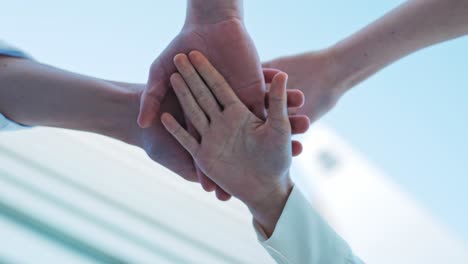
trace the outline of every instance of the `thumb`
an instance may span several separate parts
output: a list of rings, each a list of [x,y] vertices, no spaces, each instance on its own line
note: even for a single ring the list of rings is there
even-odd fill
[[[158,111],[159,113],[160,106],[163,100],[168,89],[168,83],[163,73],[161,72],[157,72],[153,73],[150,73],[150,79],[146,88],[143,92],[141,96],[140,107],[140,111],[138,117],[138,125],[143,128],[146,128],[150,126],[156,118]]]
[[[286,90],[287,82],[288,77],[286,73],[281,72],[276,74],[272,81],[268,99],[269,101],[268,116],[267,121],[274,123],[281,122],[282,126],[284,120],[288,120],[287,105],[287,94]]]

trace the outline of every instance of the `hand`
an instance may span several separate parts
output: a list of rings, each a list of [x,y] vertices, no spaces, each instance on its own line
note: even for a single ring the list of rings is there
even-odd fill
[[[289,77],[288,84],[288,89],[299,89],[304,93],[306,100],[303,107],[293,112],[308,115],[312,122],[317,120],[324,114],[333,108],[339,99],[347,89],[337,73],[337,66],[333,58],[331,50],[326,50],[318,52],[309,53],[287,57],[279,58],[263,64],[265,73],[271,70],[270,68],[278,69],[287,73]]]
[[[264,95],[265,87],[261,67],[255,46],[246,31],[240,15],[226,13],[225,16],[215,17],[225,12],[216,12],[217,7],[221,10],[230,10],[229,5],[234,1],[225,1],[229,6],[216,2],[210,3],[214,10],[204,8],[210,5],[206,3],[195,3],[192,12],[188,12],[186,24],[180,33],[169,45],[166,49],[154,62],[151,66],[147,89],[142,93],[140,111],[138,122],[141,127],[149,127],[157,118],[158,109],[170,85],[169,79],[172,73],[176,72],[173,62],[174,56],[179,53],[187,53],[192,50],[197,49],[208,55],[210,59],[227,78],[229,83],[236,88],[236,92],[248,107],[252,108],[259,117],[264,117]],[[228,200],[230,197],[197,169],[199,181],[205,190],[209,191],[216,190],[217,195],[220,200]],[[196,135],[192,126],[188,125],[192,134]],[[205,16],[199,14],[210,14]],[[212,16],[217,18],[212,20]]]
[[[255,47],[245,29],[240,16],[233,14],[226,14],[213,20],[193,15],[195,14],[223,14],[212,10],[200,10],[208,5],[204,3],[200,3],[192,9],[197,11],[189,12],[187,21],[179,35],[172,41],[166,49],[154,62],[151,66],[147,89],[142,93],[140,111],[138,122],[141,127],[148,127],[157,119],[158,109],[170,85],[169,81],[170,75],[176,71],[172,60],[177,53],[187,53],[193,49],[197,49],[208,55],[210,59],[227,79],[228,83],[232,85],[242,101],[260,117],[264,118],[264,94],[265,86],[261,67]],[[222,200],[226,200],[230,197],[198,170],[199,181],[205,190],[209,191],[216,190],[217,196]],[[300,149],[300,145],[296,141],[294,150]],[[194,129],[189,124],[189,130],[195,135]],[[227,10],[232,10],[225,6],[221,6]]]
[[[227,82],[200,52],[191,52],[190,59],[184,54],[177,55],[174,61],[180,73],[176,73],[171,76],[171,83],[186,115],[201,136],[200,142],[181,126],[174,116],[167,113],[163,114],[161,120],[166,128],[192,156],[197,164],[208,177],[230,194],[242,200],[252,211],[257,213],[261,218],[268,215],[268,222],[274,225],[293,186],[289,176],[289,170],[292,154],[291,143],[291,127],[288,119],[287,108],[286,83],[287,76],[283,73],[277,74],[273,80],[270,91],[268,115],[266,122],[256,116],[241,102]],[[281,201],[275,208],[271,208],[271,200]],[[276,219],[272,219],[270,209],[274,209]],[[273,230],[270,224],[268,230]],[[303,116],[299,118],[309,120]],[[268,211],[264,210],[268,206]]]
[[[140,145],[146,152],[150,158],[160,164],[189,181],[195,182],[199,182],[199,178],[192,158],[188,152],[171,136],[163,126],[159,118],[152,123],[152,125],[148,128],[143,129],[138,127],[138,136],[140,139]],[[184,124],[185,118],[173,91],[169,91],[163,101],[159,112],[156,116],[160,117],[160,112],[171,112],[178,121]]]
[[[166,49],[154,62],[151,66],[147,89],[143,91],[141,99],[140,113],[138,119],[140,126],[147,127],[156,120],[158,109],[170,85],[170,78],[171,74],[177,71],[173,63],[174,56],[179,53],[187,53],[193,50],[198,50],[206,54],[213,63],[227,78],[228,83],[235,87],[235,91],[248,107],[251,107],[258,116],[264,117],[264,107],[263,96],[265,89],[264,81],[261,67],[255,47],[245,29],[241,20],[234,18],[228,18],[228,19],[206,24],[195,24],[197,23],[186,24],[180,33],[169,45]]]
[[[178,101],[172,89],[170,89],[162,103],[160,110],[157,114],[157,118],[149,128],[143,129],[135,125],[134,120],[128,120],[128,127],[131,127],[129,134],[119,138],[122,140],[140,147],[145,150],[149,157],[160,164],[189,181],[195,182],[199,182],[193,160],[191,156],[167,131],[163,126],[160,120],[161,112],[170,112],[182,125],[185,121],[185,117]],[[289,119],[293,135],[305,132],[309,126],[309,121],[300,116],[292,116]],[[299,107],[303,105],[304,99],[302,92],[295,90],[287,90],[288,107]],[[118,87],[122,87],[122,89],[128,90],[137,95],[139,95],[146,85],[136,84],[113,83]],[[293,141],[292,145],[293,151],[293,156],[299,154],[302,148],[299,142]],[[139,97],[135,96],[131,101],[134,107],[130,107],[131,111],[138,112],[139,102]],[[272,74],[276,74],[279,71],[269,71],[265,73],[265,79],[269,84],[273,78]],[[219,197],[223,200],[229,199],[230,194]],[[268,98],[268,92],[265,97]],[[126,129],[120,129],[122,132]]]

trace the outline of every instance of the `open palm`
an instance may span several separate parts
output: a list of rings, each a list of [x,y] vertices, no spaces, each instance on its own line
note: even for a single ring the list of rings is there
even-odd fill
[[[278,181],[288,181],[289,177],[288,173],[292,154],[290,141],[291,137],[291,127],[287,116],[286,89],[286,79],[285,74],[279,74],[273,81],[269,98],[268,119],[264,121],[256,116],[240,101],[224,78],[219,74],[202,54],[198,52],[191,52],[189,61],[187,56],[183,54],[178,55],[174,61],[180,73],[173,74],[171,78],[172,85],[186,115],[201,136],[200,142],[186,131],[172,115],[166,113],[162,117],[162,121],[167,129],[193,157],[195,161],[205,174],[230,194],[235,196],[244,201],[248,201],[254,191],[257,197],[265,196],[279,186]]]
[[[177,98],[172,89],[170,89],[165,97],[157,114],[157,118],[149,128],[143,129],[137,126],[130,126],[135,128],[131,137],[134,143],[144,149],[150,158],[189,181],[196,182],[200,181],[198,177],[192,156],[186,150],[171,134],[167,132],[160,120],[161,114],[165,112],[171,113],[182,125],[185,120],[185,116]],[[291,116],[289,121],[292,129],[293,134],[302,133],[306,131],[308,127],[308,120],[304,120],[296,116]],[[288,97],[288,106],[295,107],[302,105],[304,99],[302,94],[297,91],[290,90],[287,95]],[[137,91],[143,89],[145,85],[139,84],[134,84],[130,87]],[[272,80],[271,72],[267,72],[265,78],[270,81]]]
[[[200,24],[192,23],[186,24],[180,33],[154,62],[151,66],[147,89],[143,92],[138,121],[141,127],[149,127],[157,119],[160,105],[163,100],[170,85],[170,75],[176,71],[173,61],[174,56],[179,53],[187,53],[192,50],[201,50],[224,75],[232,86],[236,88],[236,92],[242,101],[260,117],[264,117],[264,94],[265,86],[261,66],[256,49],[241,20],[237,18],[230,18],[216,22]],[[210,191],[216,188],[215,184],[198,171],[199,181],[206,190]],[[218,198],[225,199],[230,198],[218,187],[217,192]],[[195,134],[191,127],[190,131]]]

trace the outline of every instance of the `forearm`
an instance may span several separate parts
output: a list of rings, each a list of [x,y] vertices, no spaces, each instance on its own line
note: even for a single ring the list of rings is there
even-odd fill
[[[0,112],[16,122],[33,126],[49,126],[93,132],[116,138],[134,144],[133,139],[129,136],[136,127],[135,121],[138,111],[138,92],[134,88],[126,87],[121,84],[88,77],[64,71],[29,60],[4,57],[0,57],[1,68],[0,75]]]
[[[187,7],[187,14],[186,23],[215,23],[230,18],[243,19],[243,0],[188,0]]]
[[[390,12],[381,18],[358,32],[338,43],[330,49],[336,68],[335,74],[342,77],[341,84],[343,90],[347,90],[386,66],[403,57],[425,47],[468,34],[468,0],[410,0]]]

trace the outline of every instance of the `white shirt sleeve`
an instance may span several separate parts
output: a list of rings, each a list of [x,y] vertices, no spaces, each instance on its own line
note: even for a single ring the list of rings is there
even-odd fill
[[[278,264],[359,264],[363,263],[360,259],[354,256],[349,246],[318,214],[303,195],[298,188],[294,187],[290,195],[273,233],[268,239],[259,224],[254,221],[254,226],[259,240],[262,245]]]
[[[0,132],[3,131],[10,131],[23,129],[28,128],[30,128],[31,127],[22,125],[10,120],[0,113]]]
[[[20,50],[12,46],[11,46],[0,40],[0,55],[22,58],[32,59],[32,57]],[[14,122],[10,120],[0,113],[0,131],[15,130],[27,128],[29,127],[25,126],[24,126]]]
[[[32,57],[28,54],[23,51],[0,40],[0,55],[23,58],[32,59]]]

